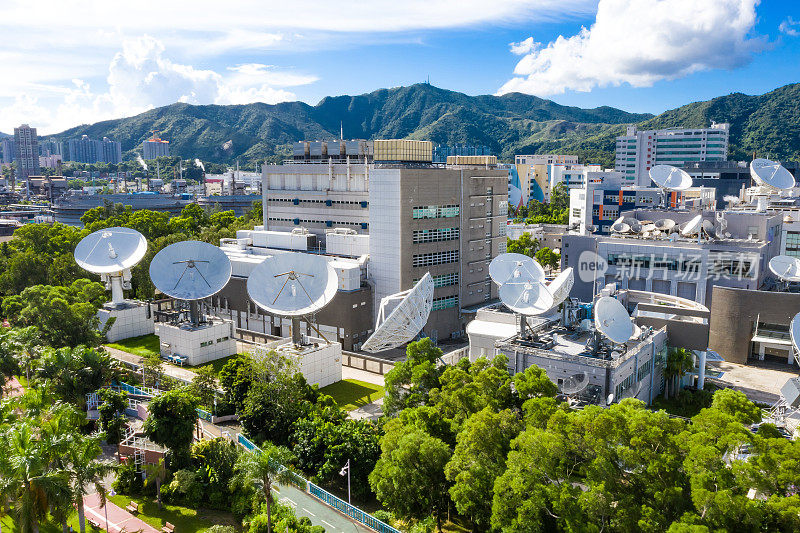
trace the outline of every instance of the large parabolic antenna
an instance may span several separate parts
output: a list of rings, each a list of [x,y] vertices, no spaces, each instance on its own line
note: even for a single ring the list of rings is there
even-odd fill
[[[598,299],[594,307],[595,319],[595,328],[606,337],[613,342],[619,344],[626,342],[631,338],[634,332],[633,323],[625,308],[619,301],[612,297],[605,296]]]
[[[519,281],[508,282],[500,286],[498,293],[502,301],[508,308],[517,313],[528,316],[541,314],[553,307],[554,301],[553,297],[550,293],[545,285],[538,281],[530,279]]]
[[[652,181],[660,188],[672,191],[682,191],[687,189],[692,186],[692,179],[690,175],[682,169],[669,165],[656,165],[650,169],[649,174]]]
[[[547,287],[553,298],[553,306],[557,305],[563,302],[569,295],[574,284],[574,271],[572,267],[569,267],[557,276]]]
[[[779,163],[766,159],[759,158],[753,160],[750,165],[750,175],[757,185],[771,189],[782,190],[792,189],[795,185],[795,179],[789,171]]]
[[[274,315],[291,317],[293,342],[298,345],[302,343],[299,330],[299,317],[311,314],[326,306],[334,298],[338,284],[338,278],[334,269],[323,256],[300,253],[285,253],[271,256],[255,268],[250,275],[247,282],[247,290],[250,297],[260,308]]]
[[[790,336],[795,360],[800,366],[800,313],[797,313],[793,318],[790,324]]]
[[[430,273],[426,273],[415,285],[412,289],[382,298],[375,330],[371,336],[363,343],[361,349],[370,353],[374,353],[397,347],[414,339],[424,327],[432,309],[434,289],[434,283]],[[396,307],[386,316],[387,309],[395,303]]]
[[[147,249],[147,242],[144,236],[136,230],[122,227],[112,227],[94,232],[82,239],[75,248],[74,256],[77,264],[87,271],[100,275],[112,292],[112,304],[119,304],[124,301],[123,290],[123,284],[130,280],[130,269],[142,259]]]
[[[211,296],[221,290],[227,284],[232,272],[231,263],[226,254],[216,246],[201,241],[183,241],[168,246],[160,251],[153,259],[150,265],[150,277],[157,288],[163,293],[175,299],[191,301],[198,300]]]
[[[700,231],[703,222],[702,215],[698,215],[688,221],[681,231],[681,236],[688,236],[696,234]]]
[[[782,280],[792,282],[796,282],[800,281],[800,259],[794,257],[783,255],[779,255],[770,259],[768,265],[771,272]]]
[[[495,283],[500,286],[509,281],[516,279],[533,279],[539,281],[545,280],[545,274],[543,268],[532,258],[525,255],[513,253],[503,253],[494,258],[489,265],[489,272],[490,276]]]

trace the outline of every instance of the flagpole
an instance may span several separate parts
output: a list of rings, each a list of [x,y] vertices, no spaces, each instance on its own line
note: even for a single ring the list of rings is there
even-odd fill
[[[352,503],[351,502],[351,495],[350,474],[350,459],[348,459],[347,464],[348,484],[348,504]]]

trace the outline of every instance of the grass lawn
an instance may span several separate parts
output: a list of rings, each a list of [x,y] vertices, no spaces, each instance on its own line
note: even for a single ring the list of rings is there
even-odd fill
[[[152,354],[160,355],[160,342],[159,337],[153,334],[125,339],[117,343],[109,343],[107,346],[136,355],[143,357]]]
[[[209,367],[213,368],[215,374],[219,374],[220,371],[225,364],[229,361],[233,359],[242,355],[243,354],[236,354],[229,356],[206,363],[200,365],[187,367],[188,368],[195,370],[200,368]]]
[[[62,533],[62,528],[60,524],[57,524],[50,519],[39,523],[39,533]],[[11,516],[7,515],[0,518],[3,533],[15,533],[19,531],[15,522]],[[79,527],[77,513],[74,513],[68,521],[68,525],[72,527],[75,532],[79,533]],[[91,529],[87,521],[86,526],[86,532],[89,533]]]
[[[379,399],[383,397],[385,387],[357,380],[347,379],[321,388],[320,392],[333,397],[339,406],[346,411],[350,411]]]
[[[175,525],[175,533],[197,533],[203,531],[216,524],[230,525],[238,528],[238,523],[231,513],[204,509],[195,510],[179,506],[165,504],[162,509],[158,508],[157,502],[149,498],[138,497],[133,498],[123,495],[117,495],[110,498],[112,502],[123,509],[133,500],[139,504],[139,512],[137,516],[146,523],[159,530],[168,522]]]

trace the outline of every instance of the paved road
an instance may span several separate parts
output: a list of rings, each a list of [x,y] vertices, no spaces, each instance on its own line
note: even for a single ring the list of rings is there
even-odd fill
[[[163,372],[164,374],[180,381],[190,383],[196,374],[191,370],[187,368],[179,367],[165,363],[163,366]],[[106,346],[105,345],[104,347],[111,357],[120,361],[131,364],[140,365],[143,358],[139,356],[117,349]]]

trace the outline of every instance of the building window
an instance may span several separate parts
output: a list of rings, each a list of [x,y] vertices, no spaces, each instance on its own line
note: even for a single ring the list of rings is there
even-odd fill
[[[424,206],[414,207],[412,210],[412,217],[415,219],[424,219],[447,218],[455,217],[459,216],[460,210],[458,205],[447,205],[443,206]]]
[[[443,228],[439,229],[413,230],[413,243],[439,242],[453,240],[457,240],[459,237],[459,228]]]
[[[449,296],[447,297],[434,298],[433,303],[432,310],[439,310],[458,306],[458,296]]]
[[[459,254],[458,250],[449,250],[451,251],[446,251],[423,254],[417,254],[413,255],[413,267],[436,265],[457,262],[459,259]]]

